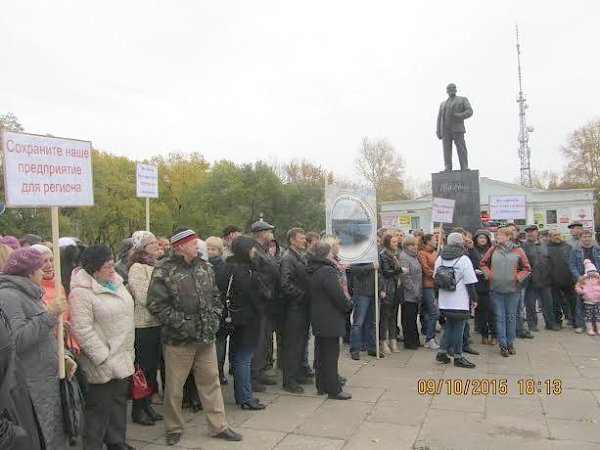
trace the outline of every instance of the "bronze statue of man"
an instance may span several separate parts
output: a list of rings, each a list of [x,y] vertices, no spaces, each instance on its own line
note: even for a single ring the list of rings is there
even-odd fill
[[[452,171],[452,141],[455,144],[461,170],[468,170],[468,158],[466,145],[464,137],[466,130],[464,124],[464,120],[470,118],[473,113],[470,103],[466,97],[456,96],[457,89],[455,84],[450,83],[447,87],[448,99],[441,103],[439,110],[437,121],[437,137],[442,140],[443,147],[445,171]]]

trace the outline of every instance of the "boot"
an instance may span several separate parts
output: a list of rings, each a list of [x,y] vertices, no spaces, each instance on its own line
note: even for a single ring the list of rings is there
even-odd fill
[[[398,347],[397,346],[397,341],[394,339],[393,339],[389,341],[389,346],[392,353],[398,353],[399,351]]]
[[[380,343],[380,349],[384,354],[388,354],[388,355],[392,353],[387,340],[381,340]]]
[[[594,329],[593,325],[591,321],[586,321],[586,331],[588,335],[592,336],[596,335],[596,332],[594,330]]]
[[[133,422],[145,426],[151,426],[156,424],[148,415],[144,409],[144,405],[145,399],[140,399],[138,400],[133,400],[132,405],[132,409],[131,416]]]
[[[159,421],[163,420],[163,416],[155,411],[152,406],[151,404],[150,397],[148,397],[144,399],[145,403],[143,409],[150,418],[154,421]]]

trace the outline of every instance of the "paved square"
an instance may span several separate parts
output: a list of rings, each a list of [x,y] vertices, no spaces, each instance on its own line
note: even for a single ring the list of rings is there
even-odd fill
[[[478,365],[474,371],[434,362],[435,351],[422,348],[416,351],[403,350],[379,360],[365,356],[359,361],[351,360],[345,345],[340,358],[340,373],[348,378],[347,391],[354,395],[351,401],[336,401],[317,396],[314,386],[307,386],[305,395],[288,395],[279,386],[269,387],[267,393],[256,395],[269,406],[262,412],[241,411],[232,400],[233,383],[223,387],[228,419],[234,429],[244,434],[244,441],[237,443],[223,442],[209,437],[203,414],[186,413],[186,429],[177,447],[166,447],[162,422],[151,428],[128,424],[129,443],[142,450],[163,450],[169,448],[217,449],[332,449],[420,449],[425,450],[448,449],[600,449],[600,338],[575,334],[570,328],[555,332],[543,330],[535,334],[535,339],[516,341],[517,355],[505,359],[500,356],[497,348],[478,344],[479,335],[474,335],[475,347],[482,355],[468,358]],[[418,379],[431,379],[436,388],[441,379],[440,395],[418,395]],[[500,393],[491,380],[505,380],[506,392]],[[557,393],[546,394],[546,387],[555,388]],[[469,379],[469,392],[461,393],[466,387]],[[281,372],[274,372],[280,382]]]

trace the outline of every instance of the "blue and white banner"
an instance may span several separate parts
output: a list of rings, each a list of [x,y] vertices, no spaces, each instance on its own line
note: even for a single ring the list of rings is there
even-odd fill
[[[377,226],[377,210],[376,197],[374,191],[366,189],[347,189],[328,184],[325,191],[326,203],[326,229],[328,234],[334,234],[340,238],[340,248],[339,257],[346,263],[370,263],[378,261],[376,230]]]

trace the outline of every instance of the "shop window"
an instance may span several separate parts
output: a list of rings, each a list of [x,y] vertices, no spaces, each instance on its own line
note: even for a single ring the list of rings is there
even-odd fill
[[[412,230],[416,230],[421,228],[420,223],[420,216],[415,216],[411,217],[411,228]]]

